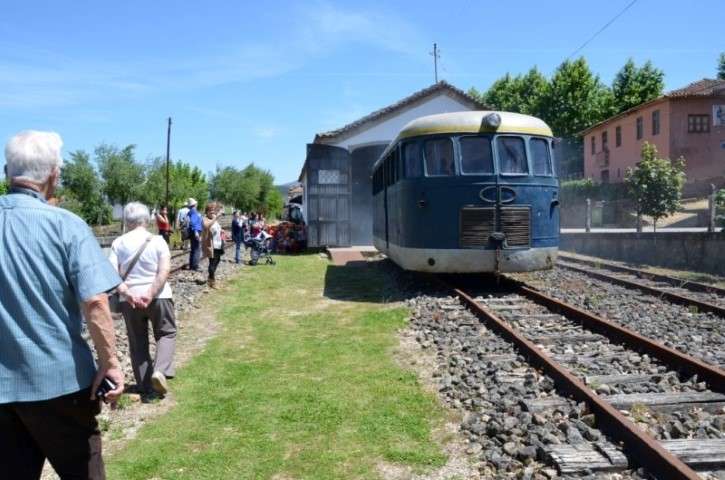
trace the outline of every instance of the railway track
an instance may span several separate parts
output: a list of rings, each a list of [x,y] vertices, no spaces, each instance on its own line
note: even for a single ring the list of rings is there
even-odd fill
[[[701,283],[687,281],[664,275],[654,274],[641,270],[622,266],[607,262],[598,262],[579,258],[561,253],[556,266],[572,271],[590,276],[594,278],[636,290],[665,299],[671,302],[687,306],[703,312],[709,312],[725,317],[725,289]]]
[[[725,427],[725,371],[658,343],[624,327],[543,294],[519,282],[503,277],[506,295],[484,298],[465,287],[453,287],[456,295],[488,327],[512,343],[530,362],[554,380],[558,390],[585,404],[596,419],[596,427],[621,444],[625,455],[613,444],[600,441],[577,445],[547,445],[546,456],[563,474],[585,470],[617,471],[639,465],[662,479],[693,479],[725,468],[725,433],[722,428],[707,427],[684,420],[693,412],[705,412],[716,425]],[[562,398],[523,400],[526,410],[532,413],[559,408]]]
[[[184,269],[188,266],[188,263],[183,260],[184,257],[188,257],[189,253],[188,251],[181,251],[174,253],[172,253],[171,258],[171,268],[169,274],[170,276]],[[175,262],[173,261],[179,259],[179,258],[183,259],[179,262]]]

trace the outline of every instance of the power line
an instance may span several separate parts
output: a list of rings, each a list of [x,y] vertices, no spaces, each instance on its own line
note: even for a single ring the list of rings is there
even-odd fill
[[[618,13],[596,32],[587,40],[567,57],[566,60],[570,59],[589,44],[593,40],[621,16],[635,4],[639,0],[633,0],[628,4]]]

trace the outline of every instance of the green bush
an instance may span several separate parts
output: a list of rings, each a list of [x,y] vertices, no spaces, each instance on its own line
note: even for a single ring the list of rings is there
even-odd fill
[[[560,189],[560,198],[563,204],[571,204],[582,203],[588,198],[594,201],[609,201],[620,200],[625,197],[627,187],[623,184],[608,184],[610,183],[597,184],[590,178],[585,179],[571,180],[561,182]]]
[[[716,219],[721,227],[725,228],[725,189],[720,189],[716,194],[715,198],[716,212]]]
[[[74,213],[80,217],[90,225],[109,225],[112,221],[112,207],[99,198],[97,201],[83,203],[69,195],[63,197],[63,201],[58,206]]]

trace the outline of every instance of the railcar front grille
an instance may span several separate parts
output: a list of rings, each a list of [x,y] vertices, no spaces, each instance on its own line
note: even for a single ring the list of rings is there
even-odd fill
[[[460,213],[460,233],[459,237],[461,247],[466,248],[473,248],[477,247],[482,248],[488,245],[490,235],[495,231],[495,208],[467,207],[463,207]]]
[[[530,246],[530,207],[501,207],[501,228],[506,237],[506,243],[508,247],[526,247]]]
[[[489,246],[490,237],[496,230],[496,209],[491,207],[463,207],[460,212],[460,247],[465,248],[484,248]],[[530,247],[530,210],[528,206],[512,207],[502,207],[500,211],[500,229],[505,235],[507,247],[513,248]]]

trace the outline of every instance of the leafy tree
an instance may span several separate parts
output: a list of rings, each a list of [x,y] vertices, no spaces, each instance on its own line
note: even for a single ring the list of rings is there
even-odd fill
[[[664,72],[654,67],[651,61],[647,61],[641,68],[637,67],[631,57],[616,75],[612,85],[612,91],[614,98],[614,105],[617,113],[624,111],[635,106],[653,99],[661,95],[664,88]]]
[[[270,191],[267,201],[267,216],[274,218],[278,218],[281,216],[285,201],[282,194],[278,189],[274,188],[274,189]]]
[[[273,183],[274,179],[270,172],[261,169],[251,164],[241,170],[232,167],[218,168],[211,178],[209,188],[211,197],[245,211],[259,211],[268,214],[273,213],[277,209],[281,210],[280,199],[276,197],[276,190]]]
[[[7,193],[8,189],[8,184],[7,179],[3,179],[0,183],[0,195],[4,195]]]
[[[724,52],[720,54],[718,64],[718,69],[717,78],[723,80],[725,80],[725,52]]]
[[[503,77],[495,81],[485,93],[480,93],[475,88],[469,89],[470,94],[493,109],[541,116],[542,101],[547,87],[547,79],[534,67],[525,74],[513,77],[508,73]]]
[[[111,207],[104,201],[101,182],[95,169],[91,163],[89,155],[83,151],[70,152],[70,159],[64,163],[61,173],[61,180],[62,188],[59,196],[64,199],[61,206],[70,210],[82,217],[88,224],[102,225],[110,223],[112,216]]]
[[[565,61],[558,67],[550,81],[543,100],[542,118],[550,125],[555,135],[560,136],[573,136],[593,124],[605,119],[612,113],[613,97],[610,89],[603,85],[597,76],[592,73],[585,59],[581,57],[574,61]]]
[[[145,180],[144,171],[144,166],[135,160],[135,145],[129,145],[120,150],[115,146],[102,144],[95,148],[95,159],[104,182],[103,191],[109,200],[123,205],[139,198],[139,191]]]
[[[192,167],[188,164],[181,161],[170,162],[169,171],[169,207],[172,214],[191,196],[199,202],[199,207],[203,209],[208,196],[208,185],[205,176],[198,167]],[[166,201],[166,160],[157,156],[146,164],[145,183],[139,189],[138,196],[139,200],[149,205],[158,206],[164,205]]]
[[[124,205],[139,198],[139,192],[144,182],[144,167],[135,160],[135,145],[129,145],[120,150],[115,146],[102,144],[95,148],[95,158],[103,181],[103,192],[110,201]],[[125,232],[125,216],[122,221]]]
[[[658,153],[655,145],[645,142],[642,147],[641,154],[641,159],[636,168],[627,169],[625,180],[631,196],[636,203],[639,213],[652,217],[655,231],[657,222],[661,218],[674,213],[679,209],[682,190],[685,180],[684,166],[685,162],[682,157],[673,162],[668,159],[658,158]]]

